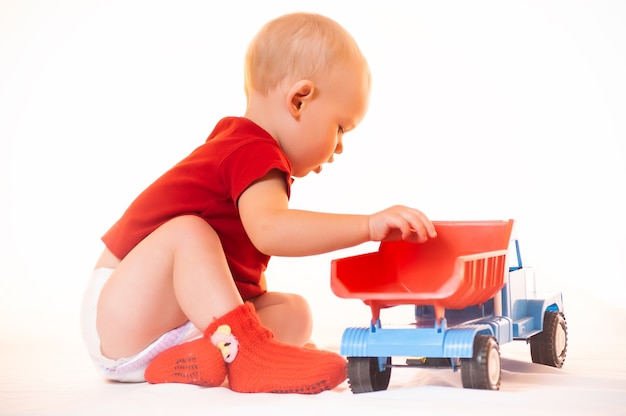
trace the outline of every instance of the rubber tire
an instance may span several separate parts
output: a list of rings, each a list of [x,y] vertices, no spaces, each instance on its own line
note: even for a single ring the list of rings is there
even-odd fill
[[[499,345],[494,337],[489,335],[478,335],[474,338],[473,353],[472,359],[461,359],[461,369],[462,383],[464,388],[492,390],[499,390],[501,383],[501,366]]]
[[[377,391],[386,390],[389,384],[391,372],[391,357],[387,357],[385,370],[381,372],[379,368],[379,362],[377,357],[348,357],[348,365],[347,367],[348,381],[351,391],[356,394]]]
[[[530,340],[531,358],[533,363],[559,368],[563,366],[566,357],[567,349],[567,325],[564,314],[558,311],[546,311],[544,315],[543,330],[542,332],[531,337]]]

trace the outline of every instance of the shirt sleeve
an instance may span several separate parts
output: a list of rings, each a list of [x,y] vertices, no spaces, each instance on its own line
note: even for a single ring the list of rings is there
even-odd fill
[[[220,176],[226,188],[230,189],[232,199],[236,205],[239,198],[244,191],[254,182],[262,178],[272,170],[277,169],[285,174],[286,188],[287,196],[290,197],[290,187],[293,180],[291,176],[291,166],[285,155],[280,149],[277,144],[266,142],[255,141],[244,144],[236,149],[225,158],[222,163],[219,170]]]

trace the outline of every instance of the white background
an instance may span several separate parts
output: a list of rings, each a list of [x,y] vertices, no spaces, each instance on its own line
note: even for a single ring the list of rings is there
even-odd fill
[[[369,60],[374,77],[370,111],[359,128],[345,137],[345,152],[320,174],[297,180],[293,187],[292,207],[338,212],[370,213],[397,203],[418,207],[435,220],[515,218],[525,263],[534,266],[542,286],[565,292],[566,308],[584,311],[586,302],[597,301],[610,308],[624,309],[626,236],[625,204],[626,152],[626,3],[618,1],[452,1],[448,2],[250,1],[0,1],[0,327],[24,328],[50,317],[60,318],[45,325],[76,332],[78,304],[86,280],[102,246],[99,239],[140,191],[204,140],[220,117],[243,114],[242,62],[247,43],[264,22],[283,13],[300,10],[316,11],[336,19],[354,35]],[[359,301],[336,299],[329,287],[329,259],[376,248],[367,244],[350,250],[302,259],[273,258],[268,275],[270,289],[301,292],[310,298],[316,318],[316,332],[327,326],[344,327],[351,313],[369,313]]]

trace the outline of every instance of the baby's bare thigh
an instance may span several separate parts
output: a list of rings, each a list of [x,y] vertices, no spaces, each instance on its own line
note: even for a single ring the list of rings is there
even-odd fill
[[[130,252],[116,268],[103,288],[98,303],[96,325],[101,342],[102,353],[109,358],[114,359],[131,356],[141,351],[160,336],[172,329],[183,324],[188,320],[178,305],[173,286],[171,256],[163,255],[161,244],[158,239],[148,236]]]

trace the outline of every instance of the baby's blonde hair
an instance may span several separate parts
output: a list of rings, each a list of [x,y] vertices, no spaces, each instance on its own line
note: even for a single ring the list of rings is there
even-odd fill
[[[247,97],[253,89],[262,94],[266,94],[286,78],[317,80],[330,72],[339,63],[354,62],[362,62],[367,70],[367,62],[353,37],[340,25],[330,18],[315,13],[294,13],[279,17],[265,24],[251,42],[246,53],[244,71],[244,87]]]

